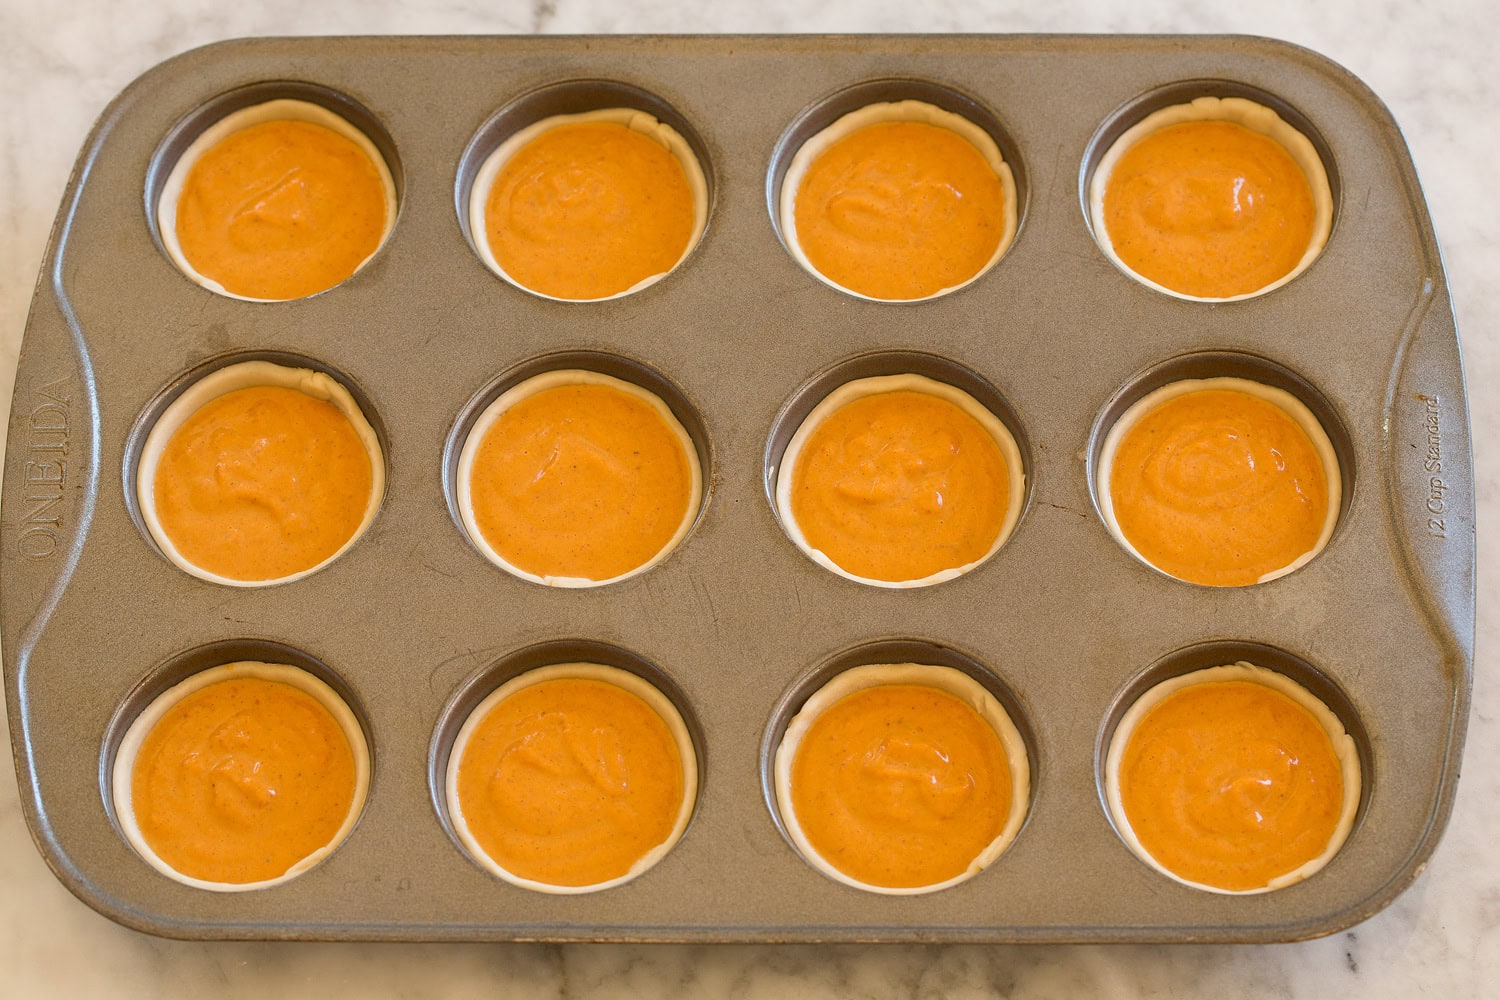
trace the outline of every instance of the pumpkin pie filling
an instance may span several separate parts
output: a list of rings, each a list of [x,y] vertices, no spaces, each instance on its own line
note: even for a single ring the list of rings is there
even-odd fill
[[[898,894],[936,890],[971,876],[996,859],[1020,829],[1029,792],[1029,769],[1024,745],[1005,711],[976,681],[953,668],[902,664],[862,666],[844,672],[814,695],[789,725],[776,757],[777,798],[793,840],[814,865],[857,887]]]
[[[554,372],[531,380],[501,397],[474,427],[463,451],[460,493],[466,522],[502,566],[541,582],[579,581],[592,584],[612,580],[645,568],[666,555],[692,525],[701,491],[701,473],[690,437],[659,398],[629,383],[587,372]]]
[[[276,580],[314,569],[342,550],[370,518],[375,482],[374,461],[369,449],[374,433],[360,434],[340,405],[285,385],[259,384],[229,391],[205,402],[173,430],[156,459],[150,482],[152,515],[175,554],[200,570],[233,581],[254,582]]]
[[[1179,579],[1211,586],[1243,586],[1274,578],[1306,562],[1326,544],[1337,516],[1339,489],[1337,466],[1331,445],[1313,415],[1288,393],[1239,378],[1173,384],[1146,397],[1123,415],[1106,438],[1100,484],[1107,490],[1106,519],[1142,560]]]
[[[123,739],[113,782],[127,834],[174,877],[210,888],[254,888],[298,873],[332,850],[352,828],[369,777],[363,736],[344,703],[324,684],[294,667],[245,661],[212,668],[169,690],[147,709]]]
[[[1262,668],[1239,664],[1189,675],[1153,689],[1124,720],[1110,751],[1110,797],[1118,819],[1123,816],[1129,842],[1156,865],[1181,881],[1222,892],[1258,892],[1297,881],[1323,866],[1348,834],[1359,792],[1359,771],[1352,741],[1326,706],[1295,682]]]
[[[599,665],[576,664],[543,668],[501,688],[474,711],[456,740],[448,777],[449,801],[460,835],[477,857],[502,876],[532,888],[572,890],[602,888],[640,873],[665,854],[684,829],[695,796],[696,766],[681,718],[667,700],[639,677]]]
[[[886,376],[846,384],[819,404],[803,423],[786,449],[778,484],[778,504],[796,542],[846,576],[883,585],[911,585],[945,579],[974,567],[997,549],[1016,521],[1022,484],[1019,453],[1012,437],[1000,422],[967,393],[919,376]]]
[[[992,138],[965,119],[918,101],[873,105],[846,116],[806,143],[794,158],[783,184],[782,222],[795,254],[830,283],[868,298],[893,301],[928,298],[966,284],[996,262],[1015,232],[1015,183]]]
[[[1131,272],[1157,287],[1185,297],[1212,300],[1243,298],[1278,286],[1305,268],[1325,244],[1331,227],[1332,201],[1326,171],[1310,141],[1268,108],[1243,99],[1204,98],[1156,112],[1124,134],[1100,162],[1093,183],[1091,212],[1105,250]]]
[[[706,183],[695,157],[680,135],[648,114],[626,108],[546,119],[502,144],[480,170],[471,211],[473,225],[484,241],[481,253],[493,269],[526,289],[560,300],[597,300],[630,292],[671,271],[697,241],[706,221]]]
[[[190,148],[168,182],[160,212],[169,250],[188,273],[214,288],[238,297],[260,300],[285,300],[317,294],[346,280],[380,247],[393,222],[395,195],[389,172],[368,139],[329,111],[303,102],[286,100],[244,109],[213,127]]]

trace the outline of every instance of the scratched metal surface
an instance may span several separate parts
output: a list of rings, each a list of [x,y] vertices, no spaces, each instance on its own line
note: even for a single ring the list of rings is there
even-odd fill
[[[1274,41],[1224,37],[872,37],[253,39],[192,52],[148,72],[110,105],[84,149],[58,217],[22,346],[4,475],[0,609],[7,701],[26,817],[42,855],[71,891],[114,920],[157,934],[200,938],[804,941],[1279,941],[1329,932],[1375,913],[1417,876],[1448,818],[1468,713],[1473,639],[1473,495],[1463,378],[1447,288],[1420,187],[1396,125],[1365,86],[1319,56]],[[1008,699],[1032,746],[1035,790],[1027,824],[1008,854],[971,882],[927,897],[874,897],[816,875],[786,843],[764,796],[764,754],[810,686],[843,664],[919,653],[977,670]],[[626,886],[589,896],[539,896],[489,878],[452,841],[431,787],[459,712],[502,675],[581,649],[656,673],[690,713],[703,766],[701,798],[689,832],[659,867]],[[1120,844],[1099,802],[1097,750],[1126,699],[1155,677],[1246,652],[1307,680],[1344,712],[1359,735],[1369,789],[1352,839],[1325,872],[1284,891],[1243,899],[1200,893],[1158,877]],[[196,891],[154,874],[119,838],[101,782],[121,726],[154,691],[199,667],[250,653],[309,663],[340,683],[367,727],[375,765],[369,802],[354,834],[324,865],[279,888],[231,896]],[[459,415],[498,377],[559,349],[602,352],[666,375],[712,469],[701,521],[673,556],[643,576],[599,590],[552,591],[513,579],[483,561],[455,527],[445,492],[446,448]],[[247,591],[213,587],[170,566],[140,532],[126,499],[135,427],[186,375],[249,351],[302,355],[338,372],[358,391],[387,443],[389,494],[371,531],[332,567],[294,585]],[[767,467],[812,399],[798,389],[903,366],[979,380],[1024,442],[1029,504],[1015,535],[992,561],[958,581],[907,593],[865,588],[815,567],[782,534],[766,494]],[[1125,555],[1100,523],[1087,480],[1099,421],[1163,378],[1230,368],[1316,392],[1353,487],[1333,543],[1305,569],[1267,585],[1220,592],[1172,581]],[[1336,173],[1337,225],[1321,259],[1284,289],[1250,302],[1210,306],[1157,295],[1115,270],[1093,243],[1079,201],[1094,144],[1172,95],[1142,96],[1185,79],[1224,81],[1175,95],[1257,88],[1306,117]],[[474,256],[455,209],[468,144],[523,117],[622,96],[595,85],[535,99],[482,135],[495,110],[541,86],[583,78],[626,82],[663,100],[697,133],[713,184],[708,234],[677,274],[628,299],[587,305],[544,302],[493,277]],[[204,123],[189,116],[239,87],[289,79],[329,88],[369,112],[401,181],[400,217],[384,250],[350,282],[312,299],[268,305],[222,299],[183,279],[154,243],[146,210],[161,162]],[[766,205],[784,164],[778,142],[808,108],[799,136],[856,101],[907,94],[947,101],[995,127],[1020,176],[1023,213],[1018,239],[997,269],[959,294],[909,307],[854,301],[804,274],[781,246]],[[844,87],[889,77],[912,81],[815,105]],[[957,88],[980,106],[934,92],[923,80]],[[860,357],[893,349],[932,357]]]

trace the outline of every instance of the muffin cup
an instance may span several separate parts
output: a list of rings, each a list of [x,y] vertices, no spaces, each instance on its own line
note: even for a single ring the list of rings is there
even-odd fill
[[[633,672],[597,663],[562,663],[536,668],[510,679],[484,698],[469,714],[455,736],[449,755],[444,789],[448,814],[455,834],[476,863],[494,875],[514,885],[542,893],[567,895],[597,892],[629,882],[656,865],[681,838],[694,812],[698,785],[697,756],[688,728],[674,704],[654,685]],[[469,827],[458,791],[459,769],[470,737],[486,715],[508,697],[534,685],[558,679],[592,680],[610,684],[640,698],[664,721],[676,744],[682,765],[683,797],[673,826],[666,840],[643,854],[624,875],[601,882],[579,886],[556,885],[523,877],[504,868],[484,851]]]
[[[373,521],[384,497],[385,471],[382,449],[377,435],[348,390],[329,374],[305,368],[294,368],[267,361],[246,361],[220,368],[196,380],[160,414],[140,448],[135,485],[137,503],[143,521],[153,541],[170,561],[199,579],[234,587],[259,587],[287,583],[304,578],[335,561],[361,537]],[[337,551],[317,564],[299,572],[267,580],[243,580],[223,576],[194,565],[179,552],[161,522],[156,509],[154,485],[158,464],[173,435],[204,405],[233,391],[262,386],[289,388],[332,404],[347,418],[367,452],[371,463],[370,495],[359,527]]]
[[[152,868],[176,881],[192,887],[219,892],[240,892],[267,888],[284,883],[317,865],[343,842],[351,832],[364,808],[370,781],[370,756],[363,729],[344,699],[327,684],[305,670],[289,665],[250,661],[241,661],[204,669],[169,688],[150,702],[124,733],[115,754],[110,783],[114,809],[121,832],[128,843]],[[211,684],[232,679],[256,679],[287,684],[313,697],[334,717],[349,744],[354,763],[355,788],[349,812],[331,840],[275,878],[245,883],[217,882],[196,878],[177,871],[155,853],[141,832],[133,810],[132,782],[135,763],[140,749],[156,724],[181,700]]]
[[[1322,529],[1314,546],[1287,565],[1262,575],[1254,584],[1265,583],[1293,572],[1309,562],[1326,547],[1336,528],[1342,504],[1342,481],[1336,450],[1324,427],[1306,405],[1291,392],[1248,379],[1232,377],[1173,381],[1147,394],[1125,410],[1109,429],[1100,448],[1096,484],[1100,512],[1109,531],[1123,548],[1142,563],[1176,579],[1180,579],[1156,566],[1133,546],[1120,529],[1110,488],[1115,452],[1126,434],[1144,417],[1162,403],[1193,392],[1215,390],[1239,391],[1271,403],[1291,417],[1308,437],[1322,462],[1327,488],[1327,508]]]
[[[811,410],[788,442],[775,475],[775,500],[788,536],[813,561],[842,577],[872,586],[893,589],[925,587],[950,580],[969,572],[993,556],[1008,539],[1019,519],[1025,500],[1025,474],[1019,447],[1004,423],[970,394],[948,384],[915,373],[863,378],[848,382],[833,390]],[[842,568],[823,552],[810,544],[798,524],[792,507],[793,477],[796,464],[807,441],[820,424],[840,408],[859,399],[899,391],[913,391],[936,397],[953,404],[980,423],[995,441],[1007,463],[1008,485],[1008,507],[1000,531],[989,549],[979,559],[917,579],[901,581],[888,581],[858,576]]]
[[[570,588],[589,588],[619,582],[644,572],[665,559],[687,535],[699,515],[703,492],[703,477],[697,449],[690,435],[663,400],[655,394],[631,382],[600,373],[581,369],[560,369],[545,372],[527,379],[505,391],[482,411],[467,434],[459,455],[455,480],[457,507],[465,530],[472,544],[492,563],[518,578],[551,587]],[[611,387],[647,403],[666,424],[682,447],[690,471],[690,496],[682,521],[669,541],[648,561],[624,573],[605,579],[543,575],[527,572],[507,561],[484,537],[474,513],[472,489],[473,468],[479,448],[486,433],[505,412],[523,400],[548,390],[568,385],[598,385]]]
[[[907,896],[940,891],[970,879],[995,861],[1012,843],[1025,822],[1030,795],[1030,766],[1024,739],[999,701],[974,678],[952,667],[907,663],[862,665],[841,672],[816,691],[789,722],[774,757],[774,779],[776,806],[786,831],[798,851],[811,866],[836,882],[877,894]],[[979,714],[999,738],[1007,756],[1012,785],[1010,808],[1004,828],[972,861],[964,872],[940,883],[911,887],[892,887],[869,884],[845,874],[823,858],[809,840],[798,819],[791,794],[793,764],[801,742],[812,725],[827,710],[846,696],[863,690],[890,685],[914,685],[938,689],[961,700]]]
[[[1173,105],[1151,113],[1121,134],[1098,162],[1088,186],[1088,207],[1091,226],[1100,248],[1117,267],[1143,285],[1179,299],[1206,302],[1229,302],[1257,297],[1282,286],[1306,270],[1321,253],[1332,231],[1333,198],[1326,168],[1312,142],[1270,108],[1242,97],[1221,98],[1204,96],[1184,104]],[[1104,207],[1105,191],[1114,167],[1130,148],[1150,134],[1171,126],[1200,121],[1230,122],[1270,138],[1282,146],[1301,169],[1311,189],[1314,206],[1313,230],[1306,251],[1293,269],[1279,279],[1253,291],[1225,297],[1194,296],[1170,289],[1136,272],[1123,261],[1114,248],[1105,220]]]
[[[844,115],[806,141],[793,156],[780,186],[779,220],[783,236],[790,253],[806,271],[829,286],[857,298],[881,302],[920,302],[943,296],[967,286],[990,271],[1010,247],[1018,227],[1017,189],[1011,168],[1005,162],[996,141],[985,131],[966,118],[923,101],[903,100],[871,104]],[[821,273],[805,254],[798,238],[795,215],[797,193],[810,166],[828,147],[866,126],[891,122],[913,122],[940,127],[957,134],[976,148],[1000,180],[1004,200],[1003,234],[990,259],[972,276],[960,283],[940,289],[929,295],[911,299],[883,299],[865,295],[839,284]]]
[[[620,107],[547,117],[519,130],[504,140],[485,158],[475,175],[468,203],[469,225],[476,251],[486,267],[517,288],[546,299],[573,302],[601,302],[632,294],[660,281],[690,255],[700,240],[707,225],[708,207],[708,185],[703,169],[687,140],[676,130],[649,113],[631,108]],[[618,124],[649,137],[668,150],[681,166],[693,199],[694,221],[690,237],[680,256],[669,270],[645,278],[621,292],[592,299],[576,299],[553,296],[526,286],[507,273],[495,257],[487,236],[486,204],[496,179],[508,161],[530,142],[546,132],[561,126],[598,122]]]
[[[355,144],[367,156],[377,172],[385,193],[386,219],[379,244],[355,269],[356,274],[378,253],[394,226],[397,210],[396,188],[389,166],[378,149],[366,134],[342,117],[318,104],[307,101],[284,98],[253,105],[228,114],[200,134],[179,157],[168,174],[156,204],[157,226],[164,250],[175,265],[195,283],[220,295],[245,301],[258,302],[292,301],[280,299],[262,299],[237,294],[226,289],[218,282],[198,272],[186,258],[177,235],[176,221],[178,202],[189,173],[203,155],[228,136],[249,127],[273,121],[301,121],[323,126]]]
[[[1200,890],[1227,895],[1254,895],[1280,889],[1303,880],[1323,868],[1341,848],[1353,827],[1361,797],[1361,774],[1357,744],[1338,717],[1323,702],[1296,681],[1278,671],[1244,662],[1198,670],[1162,681],[1143,693],[1121,717],[1109,742],[1105,765],[1105,790],[1109,811],[1120,835],[1130,850],[1153,868],[1177,882]],[[1174,693],[1199,684],[1244,681],[1259,684],[1283,694],[1311,713],[1327,734],[1340,763],[1343,782],[1340,818],[1323,853],[1292,871],[1271,879],[1266,885],[1248,890],[1231,890],[1191,881],[1172,872],[1149,855],[1133,830],[1122,800],[1119,772],[1124,750],[1137,725],[1151,710]]]

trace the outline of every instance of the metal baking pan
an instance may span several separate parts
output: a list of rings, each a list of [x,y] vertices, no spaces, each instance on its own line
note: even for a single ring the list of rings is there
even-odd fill
[[[0,603],[7,701],[24,812],[39,849],[62,883],[103,914],[137,929],[182,938],[725,941],[1272,941],[1325,934],[1371,916],[1418,876],[1450,813],[1469,708],[1474,624],[1474,507],[1465,393],[1451,302],[1422,192],[1396,123],[1368,88],[1326,58],[1282,43],[1247,37],[880,36],[244,39],[191,52],[147,72],[107,108],[79,157],[47,251],[22,347],[5,464]],[[1012,848],[980,877],[931,896],[876,897],[822,878],[789,847],[767,795],[766,765],[790,713],[836,668],[883,659],[949,663],[978,673],[1005,698],[1030,746],[1034,789],[1028,821]],[[1285,890],[1245,898],[1202,893],[1166,880],[1128,852],[1100,804],[1100,754],[1110,726],[1133,695],[1162,674],[1245,657],[1289,672],[1323,695],[1357,734],[1367,786],[1353,836],[1324,872]],[[537,895],[485,875],[451,837],[434,785],[461,714],[505,674],[580,655],[657,676],[691,722],[702,764],[699,806],[684,839],[654,870],[618,889],[582,896]],[[374,760],[370,800],[351,838],[316,870],[266,891],[214,895],[152,871],[117,834],[104,779],[121,729],[149,697],[197,668],[246,656],[305,664],[334,679],[364,723]],[[199,581],[166,562],[140,529],[127,488],[142,427],[194,373],[252,355],[306,360],[334,371],[354,388],[387,448],[388,496],[371,530],[331,567],[295,584],[241,591]],[[479,557],[455,524],[448,495],[454,430],[504,383],[578,358],[627,377],[659,373],[705,459],[707,498],[696,529],[665,563],[622,584],[556,591],[512,578]],[[814,565],[784,536],[768,499],[769,472],[800,416],[835,382],[900,369],[969,382],[1011,422],[1027,461],[1027,510],[998,556],[957,581],[906,592],[863,587]],[[1301,571],[1261,586],[1213,591],[1166,578],[1124,553],[1100,521],[1088,481],[1101,425],[1155,383],[1202,374],[1247,374],[1319,396],[1344,465],[1346,506],[1330,546]],[[1114,135],[1150,109],[1204,93],[1255,95],[1310,132],[1331,170],[1337,218],[1322,258],[1289,285],[1255,300],[1216,305],[1176,300],[1141,286],[1109,263],[1091,237],[1080,198],[1090,167]],[[1022,216],[1017,241],[995,270],[959,293],[908,307],[859,300],[824,286],[792,261],[768,211],[791,150],[808,134],[859,103],[917,95],[989,123],[1016,172]],[[210,120],[238,106],[288,94],[325,101],[368,130],[398,178],[400,215],[385,248],[347,283],[313,298],[270,305],[231,300],[191,284],[158,248],[148,210],[172,157]],[[641,106],[686,129],[711,179],[706,237],[677,272],[638,294],[592,305],[551,302],[508,286],[479,263],[458,210],[485,138],[537,117],[604,104]]]

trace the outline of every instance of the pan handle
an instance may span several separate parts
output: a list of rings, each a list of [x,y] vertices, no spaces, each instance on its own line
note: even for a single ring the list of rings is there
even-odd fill
[[[77,563],[92,517],[99,479],[99,414],[91,364],[75,319],[50,284],[38,286],[19,357],[9,425],[0,508],[0,636],[7,673],[13,677],[14,665],[29,652],[62,594]]]
[[[1385,412],[1387,494],[1392,520],[1408,564],[1408,575],[1418,597],[1429,613],[1432,625],[1460,647],[1464,661],[1472,664],[1475,590],[1475,500],[1470,429],[1460,347],[1450,301],[1445,285],[1429,281],[1396,360]]]

